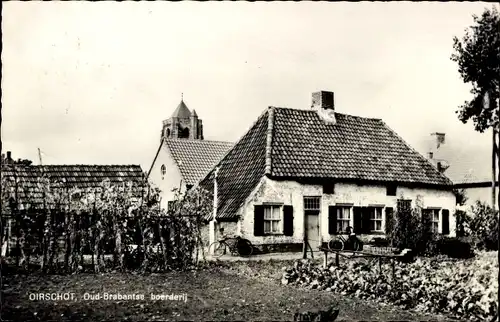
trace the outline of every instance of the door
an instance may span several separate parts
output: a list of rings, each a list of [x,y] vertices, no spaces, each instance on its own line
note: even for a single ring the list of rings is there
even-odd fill
[[[319,217],[319,211],[305,211],[306,228],[306,232],[307,240],[309,244],[313,251],[317,251],[320,245],[320,240]]]

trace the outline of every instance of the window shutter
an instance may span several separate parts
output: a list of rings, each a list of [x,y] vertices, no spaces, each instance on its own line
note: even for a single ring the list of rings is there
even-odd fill
[[[254,208],[254,236],[263,236],[264,234],[264,207],[261,205],[255,205]]]
[[[338,207],[334,206],[329,206],[328,215],[328,232],[330,235],[337,234],[337,211]]]
[[[387,234],[391,232],[394,227],[394,211],[392,207],[386,207],[385,210],[385,233]]]
[[[450,233],[449,226],[449,210],[447,209],[443,209],[442,212],[442,233],[443,235],[447,235]]]
[[[353,210],[354,228],[353,226],[354,231],[356,234],[361,233],[363,232],[362,225],[362,208],[360,207],[354,207]]]
[[[284,226],[283,232],[285,236],[293,236],[293,210],[293,206],[289,205],[285,205],[284,208],[284,217],[283,228]]]
[[[376,211],[372,208],[362,208],[362,229],[361,233],[366,233],[366,234],[370,233],[370,210]]]

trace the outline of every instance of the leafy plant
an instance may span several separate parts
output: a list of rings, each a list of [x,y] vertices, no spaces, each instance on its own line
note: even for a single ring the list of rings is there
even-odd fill
[[[471,208],[471,213],[466,218],[466,225],[470,235],[478,248],[480,249],[493,250],[498,250],[498,246],[499,238],[498,234],[499,224],[498,211],[494,212],[490,206],[478,200]]]
[[[204,190],[195,189],[186,195],[176,194],[173,208],[167,211],[160,208],[159,190],[146,181],[141,184],[126,183],[118,185],[105,180],[98,188],[78,189],[67,185],[63,182],[53,182],[44,177],[39,178],[35,188],[25,185],[17,180],[9,181],[2,178],[2,213],[7,215],[12,227],[12,236],[7,236],[5,226],[2,227],[2,241],[16,241],[13,254],[17,265],[28,267],[31,261],[40,265],[44,272],[78,272],[89,266],[91,271],[133,269],[143,271],[182,270],[196,265],[203,250],[200,229],[203,219],[210,210],[210,198]],[[90,255],[90,261],[85,259],[86,254]],[[20,194],[26,198],[20,201]]]
[[[391,264],[385,263],[379,266],[372,262],[363,262],[351,260],[347,261],[341,266],[335,266],[331,264],[325,269],[310,260],[301,260],[294,262],[292,266],[285,267],[281,279],[282,284],[290,284],[302,287],[332,292],[346,296],[351,296],[394,304],[407,309],[411,308],[427,312],[440,313],[445,313],[462,320],[477,321],[493,320],[497,313],[498,287],[498,264],[495,257],[487,253],[483,253],[477,258],[466,260],[458,260],[435,258],[420,258],[409,264],[397,263],[394,268],[394,277],[391,273],[392,269]]]
[[[435,255],[437,250],[436,247],[437,238],[436,234],[432,232],[430,219],[428,215],[424,214],[421,209],[412,209],[408,207],[399,206],[394,216],[394,222],[391,229],[388,232],[387,236],[393,246],[400,249],[408,248],[413,250],[417,255]]]

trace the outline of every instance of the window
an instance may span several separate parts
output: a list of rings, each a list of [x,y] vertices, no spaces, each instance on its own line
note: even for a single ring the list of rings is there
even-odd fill
[[[370,231],[374,231],[379,232],[383,231],[382,226],[382,208],[371,208],[369,209],[370,213]]]
[[[282,233],[281,209],[281,206],[277,205],[268,205],[264,207],[264,234],[277,234]]]
[[[326,194],[334,194],[335,192],[335,184],[333,183],[325,183],[323,186],[323,193]]]
[[[320,197],[304,197],[304,210],[320,210]]]
[[[347,227],[351,226],[350,221],[350,211],[351,207],[338,207],[337,210],[337,226],[336,228],[337,232],[345,232],[347,228]]]
[[[428,208],[422,210],[422,215],[426,216],[427,220],[424,221],[425,224],[430,225],[431,232],[438,233],[439,231],[440,213],[440,209],[436,208]]]
[[[161,172],[162,180],[163,180],[166,173],[166,166],[163,164],[161,167]]]
[[[412,200],[398,199],[397,202],[397,207],[398,211],[407,211],[411,210],[411,204]]]
[[[189,128],[185,127],[187,128],[181,129],[179,131],[179,138],[189,138],[189,133],[190,135]]]
[[[432,232],[437,233],[438,233],[439,229],[439,223],[440,219],[439,214],[439,209],[432,209],[430,210],[431,220],[431,228]]]
[[[396,196],[397,186],[392,184],[386,187],[386,195],[391,196]]]

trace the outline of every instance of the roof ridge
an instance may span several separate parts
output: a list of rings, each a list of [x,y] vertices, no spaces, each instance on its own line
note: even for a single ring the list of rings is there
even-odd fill
[[[265,164],[265,175],[271,175],[272,167],[272,144],[274,131],[274,120],[275,108],[269,105],[268,110],[268,121],[266,135],[266,141]]]
[[[381,121],[383,119],[379,118],[367,117],[363,116],[355,115],[350,114],[342,113],[335,111],[335,114],[338,115],[346,116],[356,118],[364,119]],[[316,113],[316,111],[311,109],[302,109],[286,107],[270,106],[276,109],[280,109],[297,111],[304,112]]]
[[[42,165],[34,164],[36,165],[9,164],[4,164],[7,165],[17,167],[45,167],[43,168],[50,167],[75,167],[79,166],[92,167],[142,167],[138,164],[46,164]]]
[[[453,185],[453,183],[450,178],[449,178],[438,170],[438,168],[431,162],[426,158],[419,152],[410,145],[398,134],[391,128],[382,120],[380,120],[381,124],[387,129],[394,135],[401,140],[402,143],[412,151],[418,155],[420,157],[429,165],[443,178],[450,184]]]
[[[170,141],[193,142],[198,142],[202,143],[202,142],[221,143],[233,144],[235,143],[230,141],[212,140],[205,140],[195,139],[177,138],[165,138],[165,141]]]

